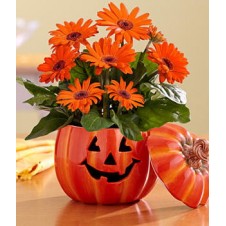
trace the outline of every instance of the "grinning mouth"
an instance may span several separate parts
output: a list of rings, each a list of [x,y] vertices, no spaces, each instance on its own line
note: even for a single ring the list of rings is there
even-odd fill
[[[100,171],[91,166],[87,163],[87,160],[84,160],[81,164],[81,165],[85,165],[87,169],[92,177],[98,180],[101,176],[106,177],[108,182],[117,182],[124,179],[125,178],[129,175],[132,169],[136,163],[140,162],[141,161],[133,158],[132,159],[132,163],[126,168],[125,173],[121,175],[117,172],[108,172]]]

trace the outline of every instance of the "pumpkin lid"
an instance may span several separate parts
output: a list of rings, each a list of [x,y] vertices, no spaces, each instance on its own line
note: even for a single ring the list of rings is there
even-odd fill
[[[192,134],[181,126],[172,123],[168,123],[161,127],[152,129],[149,132],[149,136],[147,142],[147,146],[151,156],[151,161],[154,169],[159,178],[161,179],[168,190],[175,198],[181,201],[188,206],[194,208],[198,207],[200,205],[205,205],[209,196],[209,165],[208,161],[209,151],[209,143],[207,139],[203,139],[194,134]]]

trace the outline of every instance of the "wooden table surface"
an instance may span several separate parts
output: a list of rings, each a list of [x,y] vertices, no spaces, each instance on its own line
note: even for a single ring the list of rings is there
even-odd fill
[[[200,207],[196,209],[191,209],[171,196],[162,183],[158,181],[154,188],[145,198],[134,204],[106,206],[108,205],[91,205],[73,201],[63,192],[56,178],[54,167],[51,168],[35,176],[29,181],[19,181],[16,188],[17,194],[17,226],[91,226],[105,226],[109,225],[120,226],[133,226],[137,225],[162,226],[207,226],[209,220],[208,213],[209,209],[208,205]]]

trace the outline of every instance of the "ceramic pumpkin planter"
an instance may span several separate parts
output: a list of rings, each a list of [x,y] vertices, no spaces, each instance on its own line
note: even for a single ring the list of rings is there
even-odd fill
[[[122,203],[128,203],[136,201],[142,198],[150,192],[154,185],[156,180],[156,176],[151,165],[149,153],[146,144],[146,138],[144,133],[144,139],[138,142],[129,140],[123,136],[117,128],[104,129],[96,132],[87,132],[84,128],[69,125],[63,128],[59,129],[56,141],[55,158],[55,169],[58,180],[65,193],[74,200],[77,200],[86,203],[115,204]]]

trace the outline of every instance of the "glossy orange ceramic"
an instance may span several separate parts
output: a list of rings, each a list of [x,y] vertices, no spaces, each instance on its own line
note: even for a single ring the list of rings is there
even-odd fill
[[[149,152],[146,146],[146,134],[143,135],[144,139],[138,142],[129,140],[123,136],[117,128],[104,129],[96,132],[87,132],[83,127],[67,126],[58,131],[56,142],[55,157],[55,168],[57,177],[60,184],[63,189],[68,196],[75,200],[87,203],[113,204],[134,202],[140,199],[149,193],[154,185],[156,180],[156,176],[151,165]]]
[[[166,187],[173,196],[183,202],[190,207],[195,208],[206,203],[209,196],[209,167],[208,163],[209,149],[209,145],[208,141],[188,132],[185,128],[175,124],[167,123],[164,126],[150,130],[147,145],[150,152],[153,166],[154,169],[159,178],[163,181]]]

